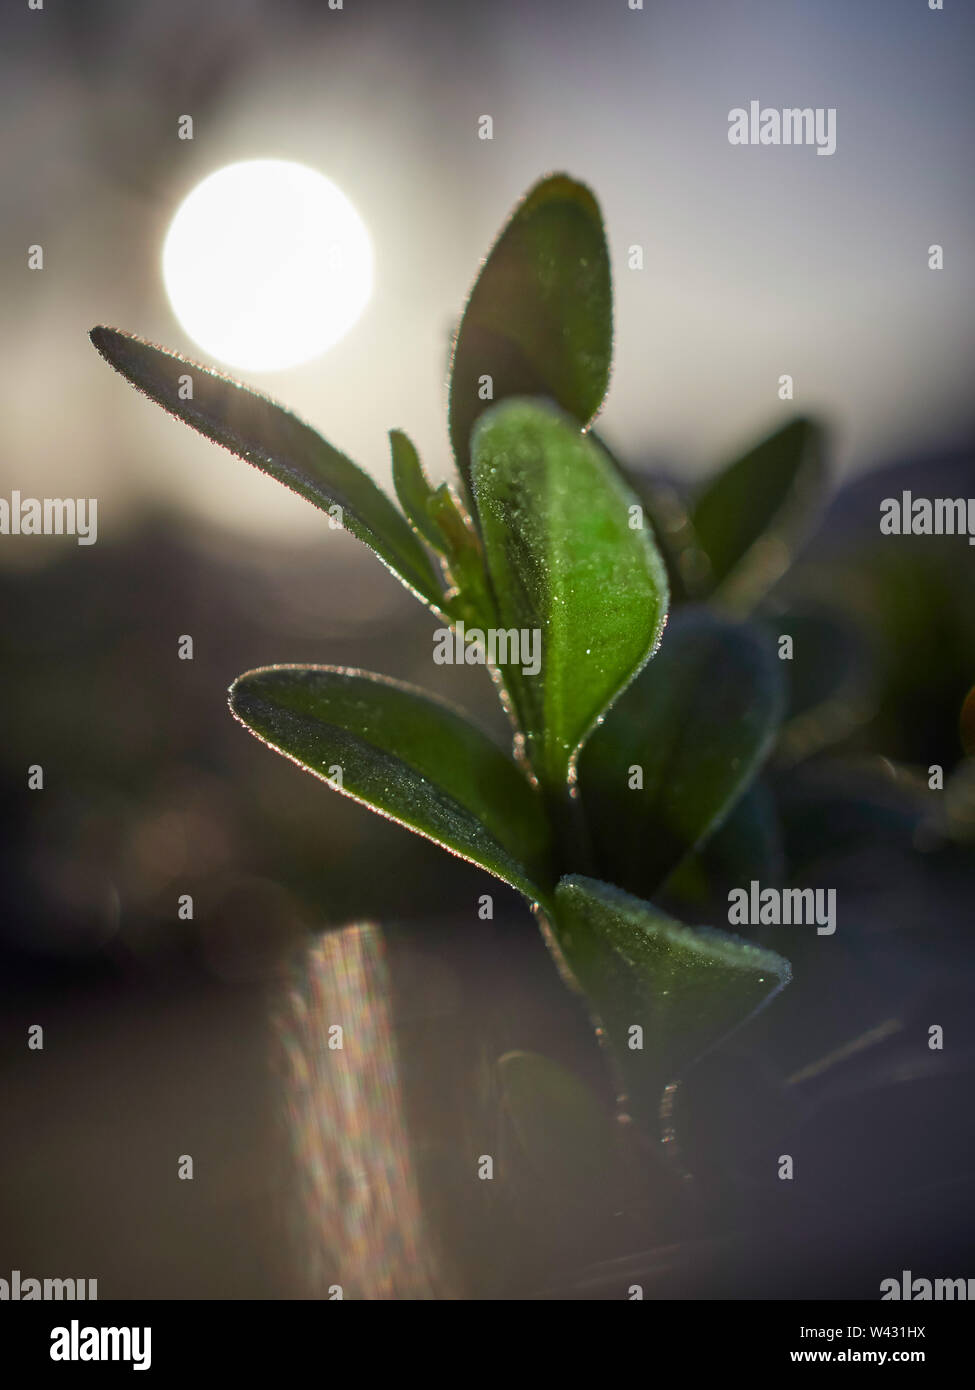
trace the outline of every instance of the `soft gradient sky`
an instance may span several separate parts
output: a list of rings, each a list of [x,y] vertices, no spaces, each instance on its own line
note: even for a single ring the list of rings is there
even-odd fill
[[[444,417],[446,344],[479,260],[518,197],[544,172],[562,167],[594,187],[607,220],[618,298],[614,382],[600,429],[624,456],[697,476],[782,417],[778,375],[795,376],[797,409],[821,411],[834,427],[837,459],[843,472],[960,443],[971,428],[975,199],[969,166],[975,117],[975,11],[956,0],[931,13],[925,0],[647,0],[643,13],[618,0],[492,0],[460,5],[419,0],[348,0],[340,13],[318,0],[93,0],[70,8],[50,1],[42,12],[6,9],[0,53],[0,117],[3,133],[0,392],[3,426],[0,487],[40,496],[99,495],[101,535],[154,498],[236,527],[323,527],[319,514],[149,406],[108,370],[86,341],[88,327],[106,321],[200,357],[171,314],[160,279],[160,249],[171,214],[203,176],[235,159],[289,157],[318,168],[346,191],[370,228],[377,260],[374,299],[347,338],[312,365],[248,378],[295,409],[386,483],[388,426],[407,428],[436,477],[449,467]],[[728,111],[755,98],[770,106],[835,106],[838,151],[826,159],[810,148],[736,148],[727,143]],[[645,245],[646,270],[629,272],[625,252],[634,241]],[[26,270],[26,246],[44,244],[44,272]],[[945,245],[945,271],[927,270],[927,246]],[[475,138],[480,114],[494,116],[494,142]],[[194,115],[195,140],[177,140],[177,118]]]

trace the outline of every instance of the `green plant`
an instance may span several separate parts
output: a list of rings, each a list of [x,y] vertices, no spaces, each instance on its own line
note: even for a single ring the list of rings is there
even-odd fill
[[[582,990],[610,1045],[631,1109],[649,1123],[663,1088],[786,983],[790,967],[779,955],[724,932],[681,924],[653,905],[666,884],[696,859],[733,812],[750,825],[749,788],[774,739],[783,706],[778,665],[763,632],[720,610],[754,601],[764,538],[789,534],[816,437],[807,421],[792,422],[723,472],[677,520],[660,515],[660,494],[638,490],[590,427],[608,389],[613,299],[601,212],[589,190],[561,174],[539,183],[514,212],[479,273],[456,338],[450,382],[449,429],[458,471],[457,488],[430,485],[412,442],[398,429],[389,433],[398,509],[365,473],[303,422],[270,400],[211,370],[115,329],[95,328],[91,340],[108,362],[165,409],[305,497],[362,540],[443,623],[464,635],[460,654],[481,657],[489,634],[541,634],[539,670],[499,649],[492,674],[514,729],[514,754],[499,747],[458,711],[422,691],[380,676],[330,667],[274,666],[245,673],[230,688],[234,716],[267,744],[340,790],[509,882],[532,903],[563,976]],[[711,601],[679,609],[665,630],[669,600],[668,566],[681,598]],[[542,1075],[543,1065],[507,1063],[508,1076]],[[666,540],[659,553],[648,511]]]

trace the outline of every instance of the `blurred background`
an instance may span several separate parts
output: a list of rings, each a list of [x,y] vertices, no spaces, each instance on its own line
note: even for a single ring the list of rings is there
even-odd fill
[[[905,1268],[943,1277],[972,1274],[972,886],[975,623],[971,550],[961,538],[880,538],[879,501],[907,487],[924,496],[975,496],[971,394],[974,189],[969,178],[975,15],[958,5],[934,14],[921,0],[644,2],[444,4],[350,0],[337,12],[318,0],[94,0],[75,7],[7,8],[0,54],[3,145],[0,495],[98,497],[98,544],[81,548],[69,537],[0,537],[5,713],[2,746],[0,1272],[98,1278],[101,1297],[319,1296],[337,1274],[365,1296],[489,1293],[613,1296],[635,1269],[658,1297],[732,1293],[875,1298],[879,1279]],[[801,938],[774,943],[798,961],[796,986],[687,1087],[681,1124],[699,1184],[670,1220],[565,1209],[541,1229],[514,1197],[504,1222],[470,1178],[469,1155],[492,1151],[491,1061],[508,1047],[560,1054],[604,1086],[584,1017],[559,985],[522,903],[495,881],[326,790],[262,748],[228,717],[224,691],[241,670],[278,661],[356,665],[434,687],[506,736],[489,684],[478,670],[432,667],[429,618],[367,552],[308,505],[150,406],[98,360],[86,331],[107,322],[205,360],[170,308],[159,267],[164,236],[181,201],[208,173],[241,159],[293,159],[325,174],[352,200],[373,242],[374,291],[357,324],[323,357],[284,371],[241,375],[291,406],[388,487],[387,428],[406,428],[435,479],[449,476],[444,390],[450,339],[479,262],[516,201],[544,172],[562,167],[596,191],[607,223],[616,294],[615,374],[599,430],[623,461],[679,498],[798,408],[829,427],[831,482],[762,611],[773,627],[806,621],[811,656],[794,671],[790,717],[768,779],[784,878],[843,887],[844,941],[803,971]],[[728,145],[728,110],[761,104],[837,108],[837,153]],[[357,1086],[338,1096],[314,1067],[318,1025],[360,1009],[377,1043]],[[760,1156],[800,1144],[809,1178],[788,1207],[758,1178]],[[917,1037],[942,1022],[952,1045],[918,1060]],[[926,788],[933,763],[946,771],[941,799]],[[179,1155],[194,1155],[194,1182],[176,1179]],[[26,1050],[31,1024],[45,1026],[44,1052]],[[28,765],[44,766],[44,791],[27,791]],[[482,892],[495,895],[494,921],[476,918]],[[794,404],[777,399],[781,374],[795,378]],[[28,270],[27,247],[43,245],[44,271]],[[930,244],[944,246],[944,271],[928,270]],[[479,1107],[458,1117],[457,1096],[477,1093]],[[194,660],[177,659],[180,635],[194,637]],[[476,138],[481,115],[493,116],[494,140]],[[193,920],[178,918],[179,895],[193,896]]]

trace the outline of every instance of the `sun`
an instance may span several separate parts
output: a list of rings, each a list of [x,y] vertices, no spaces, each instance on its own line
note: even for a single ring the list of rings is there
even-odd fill
[[[367,229],[351,202],[331,180],[305,165],[279,160],[251,160],[224,166],[200,182],[180,205],[170,225],[162,251],[162,276],[173,311],[187,334],[207,353],[227,365],[257,371],[282,370],[313,359],[340,340],[360,317],[372,291],[373,253]]]

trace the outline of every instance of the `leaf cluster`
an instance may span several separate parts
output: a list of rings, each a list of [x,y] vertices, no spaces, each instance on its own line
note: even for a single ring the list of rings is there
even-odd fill
[[[613,334],[610,262],[600,210],[589,189],[562,174],[537,184],[514,211],[479,272],[455,339],[450,375],[448,425],[456,466],[455,484],[432,485],[412,441],[399,429],[389,434],[397,506],[364,471],[286,408],[224,375],[116,329],[97,327],[90,336],[101,356],[157,404],[304,497],[359,538],[444,625],[464,625],[470,641],[489,631],[538,635],[542,658],[535,674],[508,651],[492,673],[512,727],[512,748],[502,748],[459,711],[430,694],[382,676],[327,666],[271,666],[240,675],[228,695],[234,716],[267,745],[343,792],[513,885],[534,907],[565,979],[581,990],[606,1033],[630,1098],[649,1112],[660,1089],[747,1017],[790,978],[784,959],[725,932],[678,923],[653,904],[663,887],[738,815],[749,824],[750,789],[783,717],[779,672],[766,635],[735,612],[755,590],[754,565],[792,527],[797,505],[820,475],[818,431],[807,420],[791,422],[713,477],[675,521],[654,492],[628,475],[591,428],[608,388]],[[683,603],[667,622],[672,588]],[[642,1030],[643,1048],[632,1048],[633,1028]]]

